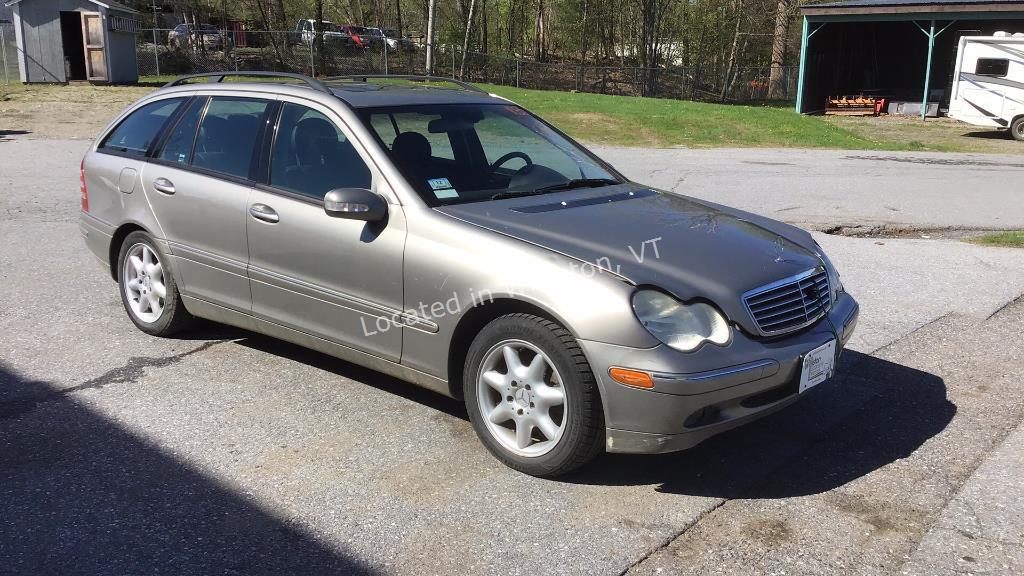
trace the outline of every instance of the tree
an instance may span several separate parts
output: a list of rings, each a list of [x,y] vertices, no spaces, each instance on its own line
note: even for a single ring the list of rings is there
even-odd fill
[[[788,86],[785,85],[782,72],[782,67],[784,63],[790,23],[790,0],[779,0],[776,12],[774,30],[772,39],[771,62],[768,97],[770,99],[784,99]]]
[[[464,78],[465,73],[466,57],[472,25],[476,0],[470,0],[470,1],[466,23],[462,49],[462,57],[459,74],[460,78]]]

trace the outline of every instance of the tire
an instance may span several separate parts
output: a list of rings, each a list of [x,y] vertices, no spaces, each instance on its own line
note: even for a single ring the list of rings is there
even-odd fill
[[[194,318],[184,306],[171,272],[169,259],[147,233],[136,231],[127,235],[120,248],[117,264],[117,274],[119,290],[124,308],[130,319],[142,331],[153,336],[168,336],[187,328],[194,322]]]
[[[537,477],[553,477],[565,474],[589,462],[603,451],[605,429],[601,399],[594,375],[575,338],[559,324],[533,314],[517,313],[499,317],[486,325],[474,339],[468,351],[463,376],[463,390],[468,413],[478,436],[491,453],[506,465],[518,471]],[[509,371],[509,359],[519,365]]]
[[[1010,127],[1010,131],[1013,138],[1019,141],[1024,141],[1024,116],[1019,116],[1013,120]]]

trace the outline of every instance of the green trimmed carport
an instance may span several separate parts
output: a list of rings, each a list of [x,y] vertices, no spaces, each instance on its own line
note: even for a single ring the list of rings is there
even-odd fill
[[[869,94],[896,100],[921,102],[921,118],[925,118],[929,103],[937,102],[936,93],[948,88],[955,63],[956,46],[960,37],[967,35],[990,35],[997,31],[1024,32],[1024,1],[980,0],[848,0],[839,2],[806,5],[801,8],[803,22],[796,108],[799,113],[816,113],[824,110],[826,98],[830,96]]]

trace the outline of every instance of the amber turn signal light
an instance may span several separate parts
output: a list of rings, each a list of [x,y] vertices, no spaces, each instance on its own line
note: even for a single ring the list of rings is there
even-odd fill
[[[609,374],[615,381],[627,386],[639,388],[649,389],[654,387],[654,383],[651,377],[648,373],[640,371],[614,367],[609,369]]]

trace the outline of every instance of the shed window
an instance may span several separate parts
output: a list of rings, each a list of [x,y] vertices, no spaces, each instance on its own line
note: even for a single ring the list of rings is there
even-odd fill
[[[976,65],[976,74],[985,76],[1002,77],[1007,76],[1009,64],[1009,59],[978,58]]]

